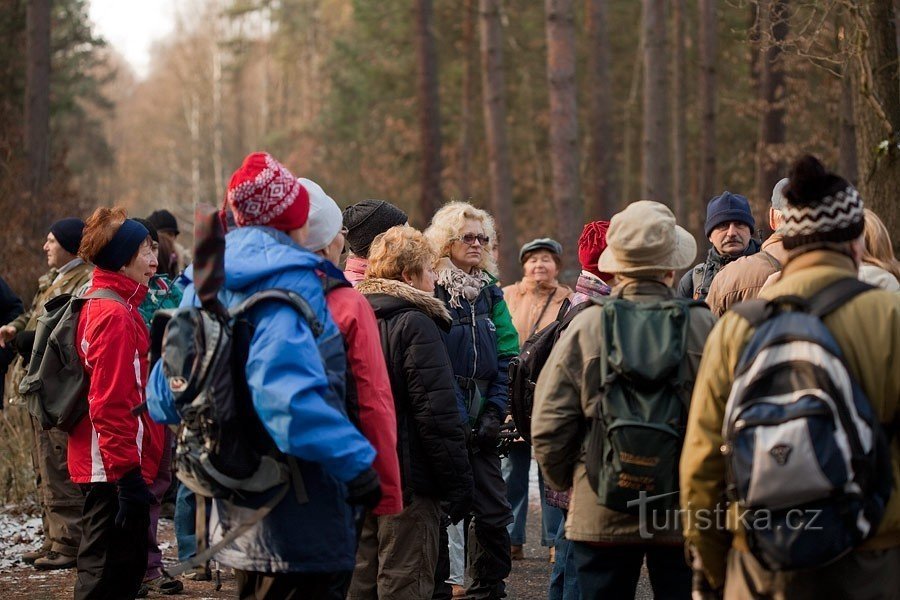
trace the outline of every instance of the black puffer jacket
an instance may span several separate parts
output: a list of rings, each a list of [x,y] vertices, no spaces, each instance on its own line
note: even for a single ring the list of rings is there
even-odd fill
[[[356,289],[366,297],[373,308],[378,321],[395,403],[398,425],[398,452],[405,501],[409,501],[413,493],[452,502],[472,496],[473,480],[468,458],[464,424],[458,408],[452,366],[439,328],[449,329],[450,317],[442,302],[402,282],[383,279],[368,279],[359,283]]]

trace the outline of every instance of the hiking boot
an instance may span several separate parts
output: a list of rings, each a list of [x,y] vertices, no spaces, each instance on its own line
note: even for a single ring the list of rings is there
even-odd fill
[[[524,550],[522,545],[512,545],[510,548],[510,556],[512,560],[524,560]]]
[[[196,581],[210,581],[212,578],[211,571],[207,565],[200,565],[186,572],[183,576],[184,579]]]
[[[37,560],[46,556],[50,550],[50,546],[46,547],[41,547],[37,549],[22,554],[21,559],[25,564],[33,564]]]
[[[453,584],[451,588],[452,591],[451,594],[453,598],[460,598],[465,596],[466,592],[464,587],[460,585]]]
[[[172,595],[180,593],[185,588],[182,582],[169,576],[164,574],[154,579],[144,581],[141,588],[147,587],[148,592],[153,591],[162,595]]]
[[[76,557],[64,555],[60,553],[51,550],[44,556],[35,560],[33,566],[39,570],[45,570],[68,569],[76,566]]]

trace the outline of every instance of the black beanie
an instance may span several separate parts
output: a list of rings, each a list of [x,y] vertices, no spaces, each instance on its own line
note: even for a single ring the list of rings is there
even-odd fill
[[[77,255],[81,241],[85,224],[81,219],[75,218],[66,218],[55,222],[50,228],[50,231],[61,246],[70,254]]]
[[[141,245],[145,241],[149,234],[145,226],[132,219],[126,219],[115,233],[112,238],[97,254],[93,259],[93,264],[102,269],[114,272],[118,271],[132,259],[138,251]]]
[[[397,207],[385,201],[368,199],[345,208],[343,212],[343,226],[347,229],[346,240],[351,252],[358,256],[367,258],[370,246],[376,236],[395,226],[407,224],[408,220],[406,213]]]
[[[169,231],[176,234],[176,235],[180,233],[176,219],[170,211],[163,209],[152,212],[146,219],[155,227],[157,231]]]
[[[784,194],[787,202],[782,212],[786,221],[781,229],[785,248],[792,249],[800,246],[825,242],[837,243],[851,241],[862,235],[864,228],[864,211],[863,202],[857,191],[848,181],[833,173],[827,172],[821,162],[811,155],[805,155],[793,165]]]
[[[159,242],[158,232],[156,228],[148,219],[140,218],[133,218],[133,220],[138,222],[146,228],[152,240],[157,243]]]

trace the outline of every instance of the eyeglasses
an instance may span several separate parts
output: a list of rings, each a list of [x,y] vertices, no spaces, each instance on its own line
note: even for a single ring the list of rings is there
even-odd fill
[[[487,246],[491,239],[487,236],[482,234],[474,234],[470,233],[462,236],[456,239],[470,246],[474,245],[476,241],[483,246]]]

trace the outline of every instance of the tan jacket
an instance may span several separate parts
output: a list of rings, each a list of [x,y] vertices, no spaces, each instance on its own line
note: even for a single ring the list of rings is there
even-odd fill
[[[718,587],[724,581],[727,551],[732,545],[739,550],[747,550],[746,540],[740,529],[735,506],[728,518],[729,531],[713,528],[700,528],[697,510],[713,510],[725,493],[726,465],[721,453],[724,412],[739,357],[752,333],[749,323],[735,313],[727,313],[717,324],[707,343],[694,388],[687,432],[680,465],[683,516],[682,523],[689,523],[684,536],[696,547],[711,585]],[[840,346],[851,372],[862,387],[882,423],[900,429],[900,371],[896,362],[900,352],[900,297],[889,292],[877,290],[865,293],[827,316],[824,321]],[[809,297],[826,285],[842,277],[857,275],[851,258],[834,252],[819,250],[801,254],[785,265],[780,282],[766,287],[760,294],[761,299],[788,294]],[[894,490],[876,535],[864,544],[863,548],[878,549],[900,545],[900,433],[895,431],[892,444]]]
[[[720,317],[734,304],[757,297],[761,289],[770,275],[779,271],[788,260],[788,251],[784,248],[781,235],[775,232],[762,246],[760,252],[740,258],[724,266],[712,281],[706,301],[715,316]]]
[[[573,291],[566,286],[558,283],[550,284],[540,283],[528,278],[524,278],[518,282],[503,288],[503,294],[511,314],[513,323],[518,333],[520,347],[534,332],[539,331],[554,321],[564,300],[572,297]]]
[[[57,271],[53,269],[39,278],[38,290],[33,299],[29,309],[9,324],[16,328],[16,332],[35,330],[38,318],[44,314],[44,305],[50,300],[64,294],[75,294],[90,281],[93,271],[93,265],[81,263],[57,278]],[[23,357],[18,356],[10,373],[9,384],[6,388],[8,398],[11,404],[21,403],[22,399],[18,394],[18,384],[26,373]]]
[[[532,431],[534,451],[544,477],[553,489],[563,491],[573,486],[566,526],[566,538],[578,541],[611,543],[648,542],[640,536],[640,524],[637,516],[614,511],[598,504],[596,494],[589,483],[585,469],[583,445],[590,416],[595,414],[602,384],[600,365],[607,359],[599,306],[586,309],[574,319],[553,349],[537,383],[533,413]],[[704,343],[715,321],[706,307],[698,306],[691,309],[687,344],[688,378],[692,380],[697,372]],[[623,287],[623,297],[636,302],[648,302],[674,297],[674,291],[660,283],[645,281]],[[676,526],[673,531],[654,536],[652,541],[660,543],[681,543],[681,535]],[[621,287],[612,291],[614,296]]]

